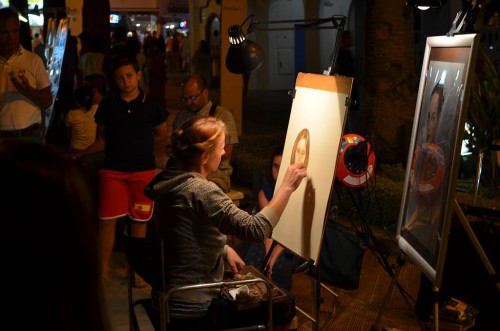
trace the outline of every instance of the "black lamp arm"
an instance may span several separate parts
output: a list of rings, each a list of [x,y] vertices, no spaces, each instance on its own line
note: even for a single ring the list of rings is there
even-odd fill
[[[262,21],[258,21],[254,20],[256,13],[249,15],[240,26],[243,26],[249,19],[250,21],[247,31],[247,35],[255,31],[274,31],[297,30],[320,29],[337,29],[338,31],[334,45],[331,64],[324,72],[325,75],[330,75],[335,67],[342,36],[347,19],[347,16],[337,15],[333,15],[333,16],[321,19],[308,19],[286,20]],[[276,27],[278,28],[261,27],[264,25],[271,25],[274,24],[294,24],[293,26],[287,27]],[[332,22],[333,26],[319,26],[327,23]]]

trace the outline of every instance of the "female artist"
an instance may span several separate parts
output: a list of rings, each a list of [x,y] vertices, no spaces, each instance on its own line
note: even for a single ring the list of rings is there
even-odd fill
[[[289,166],[282,183],[267,206],[254,216],[235,206],[230,198],[216,185],[206,179],[207,175],[217,169],[224,151],[225,127],[223,122],[209,116],[196,116],[187,121],[172,134],[172,145],[175,156],[181,163],[181,170],[167,170],[159,174],[146,188],[146,194],[156,202],[156,212],[159,234],[164,239],[166,254],[166,283],[170,287],[223,281],[225,262],[235,274],[244,267],[244,262],[231,247],[226,245],[226,235],[230,234],[246,240],[261,241],[271,236],[273,228],[277,223],[290,197],[307,174],[303,164],[297,163]],[[216,292],[206,290],[180,291],[171,301],[170,308],[171,322],[169,326],[174,330],[209,330],[240,327],[267,322],[265,305],[261,308],[239,311]],[[277,329],[288,330],[294,315],[293,299],[288,300],[273,308],[273,321]]]

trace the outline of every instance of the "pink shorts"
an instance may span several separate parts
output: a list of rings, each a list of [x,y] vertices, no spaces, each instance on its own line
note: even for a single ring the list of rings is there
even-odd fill
[[[148,221],[152,216],[154,205],[153,201],[148,198],[144,195],[144,190],[146,186],[155,177],[155,170],[128,173],[115,171],[102,168],[99,172],[99,190],[100,194],[99,215],[99,219],[113,219],[122,217],[128,215],[133,221]]]

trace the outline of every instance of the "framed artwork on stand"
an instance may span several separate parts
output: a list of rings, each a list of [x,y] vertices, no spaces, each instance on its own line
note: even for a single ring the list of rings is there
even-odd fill
[[[460,160],[462,140],[467,111],[473,72],[476,60],[479,35],[474,34],[428,37],[422,67],[411,140],[396,237],[401,250],[413,260],[436,286],[440,286],[443,271],[451,219],[454,211],[453,207],[454,195]]]

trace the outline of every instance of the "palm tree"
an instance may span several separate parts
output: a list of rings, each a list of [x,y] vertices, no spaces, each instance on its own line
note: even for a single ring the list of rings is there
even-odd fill
[[[389,0],[383,1],[369,0],[367,4],[366,39],[366,72],[365,76],[366,100],[368,115],[368,127],[372,130],[368,134],[377,152],[377,163],[405,163],[409,140],[405,138],[410,137],[418,87],[418,78],[416,74],[413,11],[413,7],[406,7],[404,1],[398,0]]]

